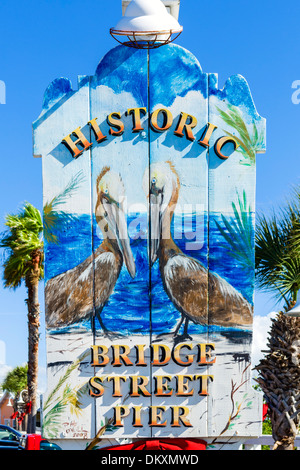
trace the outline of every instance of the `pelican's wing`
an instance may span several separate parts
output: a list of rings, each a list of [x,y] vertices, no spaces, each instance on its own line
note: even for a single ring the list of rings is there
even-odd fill
[[[230,284],[224,279],[219,276],[218,274],[210,272],[209,275],[209,321],[211,324],[215,324],[223,326],[246,326],[252,324],[253,316],[253,306]]]
[[[207,323],[222,326],[248,326],[252,324],[253,307],[232,285],[215,273],[209,272],[197,261],[180,253],[167,261],[164,270],[164,281],[167,292],[172,301],[179,311],[196,323],[204,324]]]
[[[122,265],[122,258],[117,262],[115,255],[111,252],[103,252],[100,256],[96,256],[94,261],[95,267],[95,277],[94,281],[95,291],[95,307],[96,313],[100,313],[103,307],[108,300],[114,289],[116,282],[119,276]]]
[[[93,287],[95,284],[95,307],[101,310],[111,292],[111,271],[115,271],[114,260],[114,255],[108,252],[104,252],[98,249],[93,256],[88,257],[85,261],[72,269],[51,279],[46,283],[45,294],[47,302],[46,323],[49,328],[67,326],[89,318],[92,314],[94,309],[93,292]],[[94,280],[93,271],[96,275]]]
[[[164,274],[163,279],[167,293],[178,310],[196,323],[207,324],[207,298],[208,292],[207,283],[208,281],[206,269],[200,263],[193,259],[182,254],[178,254],[169,259],[164,268]]]

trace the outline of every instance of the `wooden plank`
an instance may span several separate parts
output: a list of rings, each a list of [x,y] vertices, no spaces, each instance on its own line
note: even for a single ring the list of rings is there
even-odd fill
[[[96,409],[97,430],[112,418],[114,424],[106,429],[105,437],[125,437],[137,435],[144,437],[150,437],[148,422],[148,408],[150,401],[147,391],[147,383],[150,383],[150,363],[149,340],[150,336],[149,275],[147,256],[147,200],[142,186],[144,172],[148,165],[148,141],[143,132],[147,132],[147,51],[137,51],[117,46],[100,63],[91,83],[91,119],[97,118],[98,125],[107,138],[93,145],[92,152],[92,179],[94,239],[95,273],[95,302],[96,314],[100,300],[97,277],[99,273],[97,257],[101,243],[105,243],[109,253],[119,258],[122,266],[113,290],[99,317],[95,316],[95,345],[108,347],[110,362],[104,367],[97,367],[95,374],[105,378],[105,394],[96,400]],[[120,353],[130,349],[127,366],[122,359],[119,367],[113,365],[113,348],[118,346]],[[114,213],[117,215],[118,233],[126,236],[113,239],[116,234],[112,226]],[[141,366],[137,366],[136,350],[143,351],[144,359]],[[114,393],[114,386],[117,380],[121,380],[120,393]],[[117,414],[126,414],[130,414],[119,421]],[[115,212],[110,213],[108,202]],[[116,205],[113,201],[122,203],[123,207]],[[102,242],[107,233],[108,242]],[[107,222],[110,231],[105,232]],[[95,143],[95,134],[92,138]],[[106,279],[110,276],[106,273]]]
[[[253,391],[251,383],[251,358],[254,291],[254,225],[255,205],[256,153],[264,151],[265,145],[265,121],[257,114],[247,82],[240,76],[233,76],[226,83],[223,90],[218,90],[217,76],[212,74],[209,78],[209,122],[216,127],[213,134],[209,151],[209,269],[210,276],[209,309],[210,340],[216,344],[216,369],[209,409],[209,436],[256,435],[260,433],[262,410],[262,397]]]
[[[174,353],[168,364],[152,370],[154,385],[158,376],[169,376],[168,396],[153,393],[152,406],[165,406],[163,427],[153,427],[153,436],[201,437],[207,435],[207,399],[202,382],[208,373],[208,365],[199,365],[197,344],[207,344],[207,234],[208,186],[207,149],[198,144],[206,126],[208,117],[207,86],[207,75],[203,73],[198,62],[192,54],[178,46],[171,45],[150,51],[149,70],[149,107],[151,116],[150,131],[150,173],[149,177],[151,246],[150,253],[152,266],[151,273],[151,298],[152,342],[166,347]],[[186,365],[192,358],[194,363]],[[178,413],[182,416],[177,420]]]
[[[92,251],[90,184],[90,157],[89,152],[76,159],[62,141],[73,129],[86,125],[89,114],[89,81],[80,82],[78,91],[74,94],[68,81],[61,79],[53,82],[46,91],[42,116],[34,123],[34,153],[42,156],[43,170],[43,194],[45,237],[45,302],[47,357],[47,371],[48,387],[43,410],[44,425],[43,434],[49,438],[90,438],[94,431],[93,412],[93,400],[89,397],[87,384],[92,371],[88,360],[90,346],[93,341],[91,322],[93,310],[92,294],[93,280],[90,268]]]

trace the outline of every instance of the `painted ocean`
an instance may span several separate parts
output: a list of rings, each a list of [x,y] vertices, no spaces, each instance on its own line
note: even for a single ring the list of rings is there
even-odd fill
[[[136,264],[136,276],[132,280],[124,265],[113,292],[101,315],[104,323],[110,331],[116,331],[124,335],[133,334],[149,334],[151,324],[151,330],[155,335],[172,332],[180,318],[180,314],[169,299],[163,288],[157,260],[149,273],[147,249],[147,214],[134,214],[127,217],[128,229],[133,256]],[[184,215],[184,218],[180,215],[174,217],[171,228],[173,237],[176,243],[183,252],[199,261],[207,268],[209,260],[210,270],[220,275],[236,288],[249,302],[253,304],[254,275],[237,262],[233,264],[233,259],[225,240],[219,229],[217,224],[223,225],[221,214],[210,214],[209,221],[210,232],[208,257],[207,222],[207,215]],[[58,243],[45,243],[45,281],[74,267],[90,256],[92,249],[96,249],[102,243],[102,236],[94,219],[93,222],[93,237],[91,237],[91,217],[87,215],[74,215],[63,231],[57,232]],[[189,329],[190,334],[200,334],[206,332],[207,328],[190,322]],[[90,320],[64,329],[59,329],[61,333],[84,327],[90,330],[91,326]],[[219,331],[225,328],[209,327],[209,331]],[[95,328],[101,330],[100,325],[96,319]],[[151,304],[151,323],[150,321],[150,303]],[[232,216],[226,215],[227,221]]]

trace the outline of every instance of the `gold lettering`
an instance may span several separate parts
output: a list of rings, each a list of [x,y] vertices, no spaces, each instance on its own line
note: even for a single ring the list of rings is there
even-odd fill
[[[216,362],[216,358],[209,362],[208,361],[207,359],[211,359],[211,355],[215,348],[214,344],[198,344],[199,350],[199,365],[203,364],[212,364]]]
[[[112,363],[112,366],[116,366],[118,367],[122,365],[121,360],[122,360],[124,364],[128,366],[132,366],[133,364],[129,358],[127,357],[130,352],[130,347],[127,345],[112,345],[113,351],[114,359]],[[121,347],[123,350],[122,354],[120,351]]]
[[[171,358],[171,352],[169,347],[163,344],[153,344],[152,346],[153,358],[152,365],[155,366],[167,365]],[[162,353],[162,357],[161,358],[160,353]]]
[[[193,134],[192,129],[196,127],[197,123],[197,119],[193,116],[186,113],[182,112],[179,121],[178,125],[174,133],[178,136],[183,137],[184,136],[183,132],[185,131],[187,139],[188,139],[194,142],[195,138]],[[190,120],[190,123],[187,123],[188,119]]]
[[[109,362],[109,358],[107,354],[108,353],[108,349],[105,345],[101,346],[94,345],[91,347],[92,357],[91,365],[99,367],[98,366],[102,367],[108,364]],[[100,358],[102,358],[102,362],[98,362]],[[99,351],[103,350],[102,351],[102,352]]]
[[[208,390],[208,382],[209,380],[213,381],[214,379],[214,377],[210,375],[196,375],[195,378],[195,380],[200,379],[200,386],[199,395],[202,396],[207,396],[209,395]]]
[[[146,389],[146,387],[149,383],[149,378],[144,376],[131,376],[131,391],[130,396],[134,397],[138,397],[141,395],[150,397],[151,393]]]
[[[176,363],[180,365],[187,366],[193,363],[193,361],[194,355],[188,355],[187,357],[187,361],[183,361],[180,357],[180,352],[183,347],[186,347],[190,349],[190,350],[193,349],[193,345],[192,344],[188,344],[182,343],[184,344],[179,344],[175,347],[174,352],[174,359]]]
[[[167,425],[167,421],[161,422],[163,418],[162,415],[166,408],[165,406],[151,406],[150,409],[150,421],[149,426],[164,427]]]
[[[150,123],[152,128],[156,131],[161,132],[168,130],[172,125],[173,121],[173,117],[170,111],[166,109],[158,109],[152,113],[151,119]],[[163,126],[160,127],[158,124],[158,117],[160,113],[163,114]]]
[[[235,150],[240,146],[234,138],[225,136],[218,139],[215,144],[215,151],[218,157],[225,160],[230,158],[222,153],[222,149],[226,143],[233,143],[234,147],[234,151]]]
[[[133,408],[134,412],[134,416],[133,427],[143,427],[142,423],[141,422],[141,414],[142,406],[134,406]]]
[[[101,131],[97,122],[97,118],[95,118],[91,120],[87,123],[90,125],[94,132],[98,143],[100,143],[108,138],[106,137],[108,136],[103,135],[102,131]]]
[[[121,406],[116,406],[114,410],[115,416],[115,421],[114,425],[117,427],[124,427],[124,425],[122,421],[122,419],[126,418],[130,413],[130,410],[128,406],[123,406],[119,405]]]
[[[94,376],[96,377],[92,377],[89,381],[89,395],[97,398],[102,396],[104,392],[104,388],[100,382],[102,381],[102,378],[100,377]],[[97,390],[98,392],[98,393],[96,392]]]
[[[172,376],[155,376],[156,384],[156,390],[155,395],[158,396],[170,396],[173,394],[173,390],[169,390],[168,392],[168,383],[172,380]],[[164,381],[165,379],[165,383]]]
[[[147,362],[146,364],[145,359],[144,351],[145,345],[135,345],[135,347],[137,351],[137,359],[136,366],[147,366]]]
[[[125,382],[127,381],[127,377],[119,376],[109,376],[107,379],[107,381],[113,381],[113,387],[114,389],[112,397],[121,397],[123,396],[121,392],[121,381]]]
[[[110,128],[109,133],[112,135],[122,135],[124,132],[124,125],[122,121],[121,120],[121,114],[117,112],[113,112],[115,113],[112,113],[107,117],[107,121],[110,126],[115,127],[119,130],[115,131],[114,129]],[[115,119],[114,115],[115,116],[116,116],[120,119]]]
[[[176,406],[172,407],[172,414],[173,414],[171,427],[181,427],[180,420],[182,423],[185,427],[192,427],[190,421],[186,418],[189,413],[189,409],[187,407],[181,406]]]
[[[144,130],[144,129],[141,124],[141,113],[147,114],[147,108],[143,107],[141,108],[132,108],[127,110],[127,115],[130,115],[130,113],[133,117],[133,127],[132,131],[135,132],[139,132]]]
[[[79,127],[76,129],[70,134],[63,139],[62,142],[66,144],[73,153],[74,153],[73,158],[77,158],[80,155],[86,150],[93,145],[89,142],[84,135],[81,130],[81,127]],[[74,142],[71,138],[72,134],[73,135],[78,138]],[[76,146],[80,144],[84,147],[80,149]]]
[[[192,375],[179,375],[175,378],[177,378],[177,391],[176,396],[192,396],[194,392],[194,390],[189,390],[189,380],[193,380],[194,376]]]
[[[198,143],[203,146],[207,148],[209,147],[209,141],[214,131],[214,130],[218,127],[210,123],[209,122],[204,133]]]

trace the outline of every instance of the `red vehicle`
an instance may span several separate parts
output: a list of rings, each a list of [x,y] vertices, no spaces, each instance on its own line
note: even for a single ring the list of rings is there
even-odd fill
[[[57,444],[51,443],[45,439],[43,439],[41,435],[35,434],[31,434],[27,435],[26,440],[25,450],[62,450]]]

